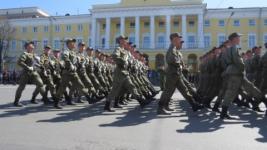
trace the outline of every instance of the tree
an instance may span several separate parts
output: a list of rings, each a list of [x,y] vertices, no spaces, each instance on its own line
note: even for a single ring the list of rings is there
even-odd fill
[[[11,25],[7,19],[1,19],[0,17],[0,73],[2,73],[3,69],[4,58],[7,56],[7,52],[9,45],[10,41],[14,36],[15,32],[15,28],[11,26]]]

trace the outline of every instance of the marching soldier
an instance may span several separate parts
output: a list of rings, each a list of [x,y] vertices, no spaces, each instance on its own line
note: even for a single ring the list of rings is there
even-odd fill
[[[226,89],[223,102],[222,105],[222,111],[220,117],[222,119],[234,119],[228,113],[228,111],[229,107],[234,100],[238,95],[240,91],[241,87],[243,87],[245,91],[249,93],[255,97],[255,103],[253,106],[253,110],[260,111],[259,107],[258,106],[260,102],[264,101],[264,98],[262,94],[259,89],[258,89],[250,82],[248,80],[244,75],[244,70],[245,68],[243,60],[240,55],[238,46],[240,43],[240,37],[241,35],[237,33],[232,33],[229,37],[230,44],[231,44],[230,48],[226,51],[225,58],[227,66],[225,72],[223,73],[226,78]]]
[[[113,59],[116,63],[116,67],[114,71],[114,74],[113,85],[110,93],[106,100],[106,103],[104,109],[106,111],[112,112],[115,111],[111,109],[111,102],[115,100],[115,98],[117,98],[122,91],[129,92],[133,95],[131,96],[138,101],[142,107],[148,104],[149,102],[142,98],[142,97],[138,92],[136,88],[133,84],[130,78],[129,73],[127,69],[128,65],[128,61],[127,52],[125,49],[125,45],[126,47],[128,37],[121,35],[116,40],[119,45],[119,47],[115,49],[115,50],[112,55]]]
[[[86,62],[87,64],[86,59],[84,54],[85,48],[85,43],[83,42],[81,43],[79,43],[78,46],[79,50],[77,54],[77,71],[79,76],[81,80],[85,86],[89,91],[87,92],[92,96],[90,97],[94,97],[96,98],[97,94],[96,96],[96,91],[93,85],[93,84],[87,75],[86,70]],[[80,99],[81,97],[78,98]],[[79,101],[81,100],[77,100]]]
[[[80,79],[77,73],[77,66],[76,68],[77,62],[77,58],[75,50],[75,46],[76,40],[74,39],[68,39],[66,42],[67,48],[68,49],[64,50],[63,55],[64,68],[62,72],[62,81],[56,94],[57,99],[57,103],[54,106],[60,108],[58,103],[63,93],[65,92],[66,88],[69,84],[70,81],[72,85],[72,86],[79,91],[79,94],[82,94],[87,97],[86,98],[89,104],[95,103],[94,102],[91,98],[88,93],[88,89],[86,89],[84,85]]]
[[[167,69],[166,70],[166,79],[165,89],[162,94],[159,102],[158,111],[157,111],[159,115],[170,115],[170,113],[166,110],[170,110],[169,108],[169,104],[171,97],[173,94],[176,88],[178,89],[185,98],[190,104],[192,107],[193,111],[196,111],[203,108],[200,104],[196,103],[183,81],[182,70],[181,66],[182,60],[182,56],[180,52],[179,51],[181,48],[181,41],[182,37],[177,33],[170,34],[170,38],[171,42],[170,47],[166,55],[166,61],[168,65]]]
[[[45,95],[47,96],[43,97],[43,100],[44,104],[48,104],[49,102],[49,100],[44,98],[47,98],[48,92],[49,90],[53,99],[55,98],[55,95],[56,89],[54,82],[53,83],[52,73],[51,58],[50,56],[51,48],[50,46],[45,46],[44,48],[44,52],[40,57],[40,70],[39,74],[42,80],[46,86],[46,90]],[[35,104],[36,102],[35,100],[39,92],[37,87],[33,93],[33,94],[31,102]]]
[[[22,104],[19,103],[20,98],[22,93],[25,88],[26,84],[29,83],[30,80],[32,80],[35,85],[36,85],[38,90],[44,98],[46,98],[44,85],[42,80],[37,71],[36,70],[35,65],[39,65],[37,64],[36,63],[36,57],[34,53],[34,43],[32,42],[26,42],[24,46],[24,47],[26,50],[19,58],[17,63],[18,63],[19,66],[23,68],[23,70],[20,77],[19,85],[16,92],[15,97],[14,106],[21,107],[22,107]]]

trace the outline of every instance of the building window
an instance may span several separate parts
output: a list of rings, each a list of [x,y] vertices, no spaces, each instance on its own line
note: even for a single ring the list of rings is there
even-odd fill
[[[25,46],[26,41],[22,40],[21,43],[21,49],[24,49],[24,44]]]
[[[135,43],[135,36],[130,36],[129,38],[129,42]]]
[[[248,44],[249,48],[252,48],[256,46],[256,35],[249,35],[248,38]]]
[[[60,49],[60,40],[54,40],[54,48],[56,49]]]
[[[92,28],[92,24],[89,24],[89,29],[91,32]]]
[[[36,40],[32,40],[34,44],[35,49],[38,48],[38,41]]]
[[[102,24],[102,30],[105,30],[106,28],[106,24]]]
[[[90,37],[88,41],[88,46],[91,47],[92,43],[92,41]]]
[[[48,44],[48,40],[43,40],[43,47],[47,46]]]
[[[210,20],[205,20],[204,22],[204,26],[207,27],[211,26],[210,25]]]
[[[225,35],[219,35],[218,38],[218,46],[225,42],[226,38]]]
[[[159,21],[159,27],[161,28],[165,27],[165,22],[161,21],[160,23]]]
[[[255,26],[256,24],[256,23],[255,19],[250,19],[249,22],[249,26]]]
[[[144,26],[145,28],[149,28],[150,26],[150,22],[144,22]]]
[[[133,22],[130,23],[130,28],[135,28],[135,23]]]
[[[33,32],[38,32],[38,27],[33,27]]]
[[[22,27],[22,32],[25,33],[27,32],[27,27]]]
[[[218,26],[222,27],[225,26],[225,21],[223,20],[219,20],[218,25]]]
[[[209,35],[205,35],[204,38],[204,46],[205,48],[209,48],[210,46],[211,39]]]
[[[66,25],[66,30],[67,32],[71,32],[71,25]]]
[[[179,21],[174,21],[173,24],[174,27],[178,27],[179,25]]]
[[[60,26],[59,25],[55,25],[55,30],[56,32],[60,32]]]
[[[240,26],[240,20],[234,20],[234,21],[233,25],[236,26]]]
[[[44,32],[48,32],[49,28],[48,26],[44,26]]]
[[[264,37],[263,41],[265,42],[263,43],[267,43],[267,34],[265,34]]]
[[[144,36],[143,41],[143,48],[150,48],[150,36]]]
[[[16,50],[16,40],[12,40],[11,43],[11,50]]]
[[[116,25],[116,29],[118,29],[119,30],[121,26],[120,23],[117,23]]]
[[[83,30],[83,25],[82,24],[78,24],[78,28],[77,26],[78,30],[78,32],[82,32]]]
[[[264,25],[267,26],[267,19],[264,20]]]
[[[102,44],[102,48],[105,48],[105,42],[106,42],[105,38],[102,38],[101,43]]]
[[[192,27],[194,26],[195,22],[193,21],[189,21],[189,26]]]
[[[157,48],[165,48],[165,36],[161,35],[162,36],[158,36],[157,42],[156,46],[157,44]]]
[[[188,43],[187,41],[188,46],[186,47],[191,48],[196,48],[197,47],[196,44],[196,37],[193,35],[189,35],[187,39]]]
[[[81,38],[77,38],[77,44],[81,43],[82,41],[83,43],[83,39]]]

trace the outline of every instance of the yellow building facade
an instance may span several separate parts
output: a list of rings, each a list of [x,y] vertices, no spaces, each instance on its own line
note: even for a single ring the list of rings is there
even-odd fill
[[[200,0],[121,0],[119,4],[94,5],[90,11],[90,14],[80,15],[52,16],[48,16],[37,18],[31,18],[9,19],[10,24],[17,29],[14,39],[10,43],[8,54],[14,57],[18,56],[23,50],[22,46],[24,41],[32,40],[36,42],[36,49],[37,53],[41,53],[43,46],[48,44],[57,49],[64,49],[65,46],[63,41],[67,38],[75,38],[86,43],[89,46],[100,49],[103,51],[110,52],[116,47],[115,38],[121,34],[127,35],[130,41],[136,44],[139,50],[149,55],[151,69],[155,67],[155,56],[160,53],[165,54],[166,50],[169,46],[169,35],[173,32],[178,32],[182,35],[185,42],[182,52],[184,56],[184,60],[193,70],[197,70],[198,62],[199,57],[215,46],[219,46],[228,36],[231,32],[239,32],[243,34],[241,46],[244,51],[250,49],[255,46],[263,45],[267,40],[267,8],[241,8],[219,9],[207,9],[207,5]],[[14,63],[10,63],[9,68],[15,67]]]

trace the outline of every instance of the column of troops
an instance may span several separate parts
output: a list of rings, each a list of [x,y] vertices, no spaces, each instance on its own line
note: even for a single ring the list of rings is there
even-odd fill
[[[115,39],[119,46],[114,51],[110,57],[99,50],[93,50],[93,48],[86,48],[84,43],[78,43],[78,51],[75,47],[76,39],[68,39],[66,42],[67,47],[61,55],[59,50],[53,51],[53,57],[50,56],[51,47],[46,46],[43,53],[38,60],[34,52],[34,45],[30,42],[25,44],[26,53],[25,51],[18,60],[18,64],[23,68],[23,72],[21,76],[14,103],[15,106],[22,106],[19,102],[21,94],[27,83],[31,80],[36,84],[36,89],[33,93],[31,103],[36,103],[35,99],[39,92],[42,95],[44,104],[50,104],[47,94],[49,90],[52,97],[55,108],[61,109],[59,102],[64,98],[67,105],[73,105],[73,99],[76,94],[76,102],[82,103],[84,96],[90,105],[106,98],[104,110],[112,113],[115,108],[120,108],[132,99],[137,100],[141,107],[148,105],[158,93],[148,79],[147,74],[148,67],[142,54],[134,48],[136,47],[128,42],[128,38],[122,35]],[[264,112],[259,107],[261,103],[267,105],[266,95],[267,89],[267,52],[261,58],[261,47],[255,47],[252,51],[248,51],[244,54],[240,54],[240,42],[241,34],[236,33],[232,33],[224,43],[219,47],[213,49],[200,58],[200,70],[199,85],[192,85],[186,78],[183,73],[185,66],[182,55],[180,51],[184,42],[178,33],[172,33],[169,38],[171,43],[166,55],[167,68],[165,70],[166,80],[164,89],[160,97],[157,110],[158,115],[169,115],[175,110],[171,108],[171,98],[177,88],[190,105],[194,112],[202,109],[207,108],[219,113],[221,119],[236,119],[228,114],[228,110],[233,102],[240,106],[248,107],[258,112]],[[213,101],[216,102],[211,106]]]
[[[104,110],[111,112],[115,110],[111,107],[118,108],[122,108],[122,105],[126,105],[131,99],[136,99],[142,107],[143,107],[150,103],[158,93],[150,82],[147,77],[148,66],[146,66],[146,61],[144,55],[140,52],[136,50],[136,46],[129,42],[125,36],[119,36],[116,40],[119,45],[111,55],[106,54],[97,49],[86,47],[85,43],[78,43],[78,49],[76,49],[76,39],[70,39],[66,40],[66,49],[62,52],[59,50],[52,50],[50,46],[45,46],[42,54],[38,57],[34,52],[35,48],[33,42],[28,42],[24,44],[25,51],[18,59],[18,65],[23,69],[15,96],[14,106],[20,107],[24,106],[19,101],[26,85],[30,82],[37,86],[32,95],[31,103],[35,104],[37,103],[36,98],[38,94],[41,94],[44,105],[53,104],[55,108],[62,109],[61,101],[65,100],[65,105],[75,105],[75,103],[84,103],[84,98],[89,104],[93,104],[105,98],[106,100]],[[51,96],[51,100],[48,96],[49,92]]]
[[[215,47],[200,58],[200,76],[199,83],[197,87],[197,92],[201,98],[201,102],[204,106],[213,110],[213,111],[221,113],[221,118],[231,119],[236,117],[233,117],[228,114],[228,110],[232,102],[240,107],[246,107],[255,111],[259,112],[263,112],[259,106],[262,102],[267,107],[266,97],[267,91],[267,52],[261,56],[261,51],[262,47],[255,47],[251,50],[246,51],[245,53],[241,53],[240,40],[241,34],[234,33],[229,36],[228,40],[224,42],[221,46]],[[210,105],[213,100],[215,102],[213,106]],[[267,42],[264,47],[267,49]],[[219,107],[222,107],[222,110],[220,111]]]

